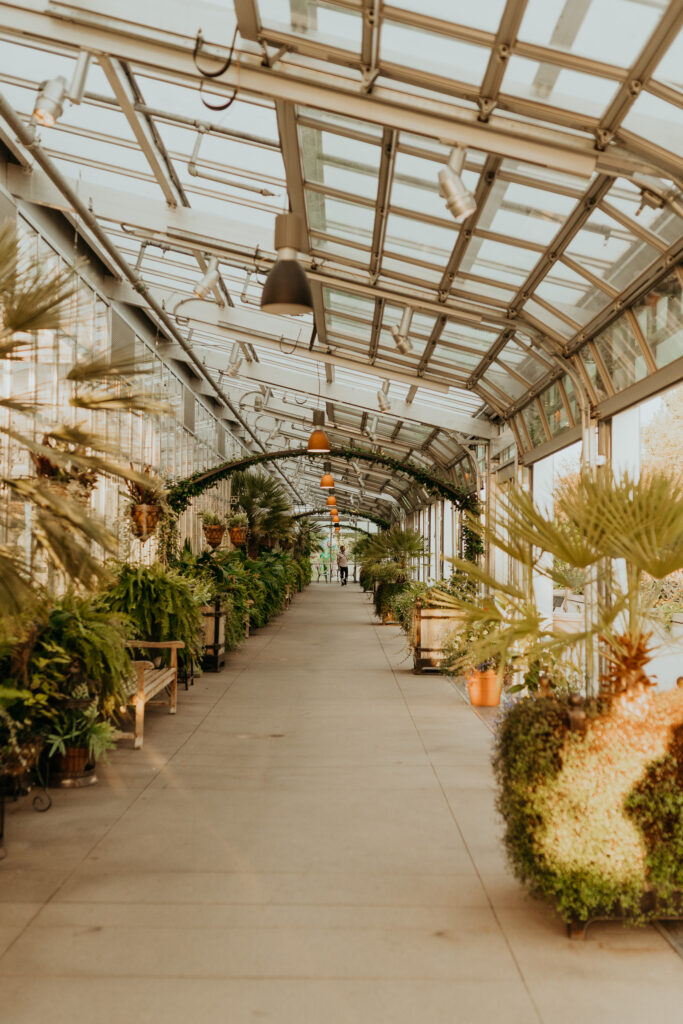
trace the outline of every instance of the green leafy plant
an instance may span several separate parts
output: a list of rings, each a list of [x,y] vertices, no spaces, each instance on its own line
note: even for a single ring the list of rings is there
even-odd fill
[[[239,508],[235,508],[227,517],[227,526],[230,528],[236,528],[248,526],[249,522],[249,516],[245,511]]]
[[[226,519],[211,511],[205,511],[201,513],[201,518],[203,526],[226,526]]]
[[[203,648],[203,620],[201,607],[208,594],[207,590],[198,591],[189,580],[178,572],[157,563],[150,566],[119,565],[112,585],[99,596],[101,608],[128,617],[139,640],[162,641],[175,640],[184,642],[186,649],[178,651],[180,660],[200,661]]]
[[[278,545],[290,545],[293,535],[293,523],[290,504],[282,485],[263,472],[236,473],[233,479],[233,493],[247,519],[249,531],[248,536],[248,554],[251,559],[256,558],[262,550],[272,548]]]
[[[96,699],[87,703],[88,688],[84,684],[74,691],[72,704],[80,700],[81,706],[68,706],[61,708],[52,722],[46,738],[48,745],[48,756],[52,757],[56,754],[64,755],[69,747],[87,748],[90,760],[94,762],[102,758],[106,759],[107,752],[115,747],[115,730],[112,724],[100,718]]]

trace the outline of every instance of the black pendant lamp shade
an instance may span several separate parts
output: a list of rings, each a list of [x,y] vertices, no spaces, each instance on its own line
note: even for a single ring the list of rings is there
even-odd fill
[[[267,276],[261,296],[261,309],[267,313],[298,315],[313,312],[313,302],[309,281],[297,258],[297,254],[305,245],[300,219],[294,213],[279,214],[276,219],[275,232],[275,248],[277,252],[277,259]]]

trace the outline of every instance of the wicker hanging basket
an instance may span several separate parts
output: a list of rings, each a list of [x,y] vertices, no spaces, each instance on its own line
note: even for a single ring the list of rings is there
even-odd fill
[[[154,504],[140,504],[131,506],[130,512],[132,523],[132,533],[139,539],[144,542],[152,535],[159,522],[161,514],[161,506]]]
[[[219,547],[223,539],[226,529],[225,525],[219,524],[204,524],[203,529],[204,535],[207,542],[212,549],[215,549]]]
[[[233,526],[229,528],[230,539],[233,545],[238,546],[245,544],[247,536],[248,528],[247,526]]]

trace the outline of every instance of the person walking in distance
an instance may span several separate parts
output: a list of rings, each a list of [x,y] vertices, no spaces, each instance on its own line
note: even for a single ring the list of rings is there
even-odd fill
[[[348,581],[348,560],[345,551],[345,547],[342,545],[339,550],[337,557],[337,564],[342,587],[346,585]]]

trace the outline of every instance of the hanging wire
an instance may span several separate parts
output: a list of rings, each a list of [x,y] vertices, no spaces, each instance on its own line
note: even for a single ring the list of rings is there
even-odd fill
[[[234,54],[238,29],[236,25],[227,61],[217,70],[209,71],[200,67],[198,61],[198,57],[204,46],[204,39],[201,29],[198,31],[193,52],[193,60],[196,68],[203,79],[212,79],[218,78],[227,72],[231,66]],[[224,103],[214,104],[207,102],[203,94],[203,80],[201,80],[199,89],[200,97],[205,108],[215,111],[223,111],[229,108],[237,97],[238,87],[235,87],[232,94]]]

